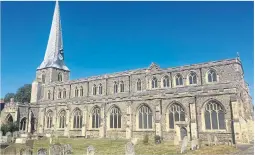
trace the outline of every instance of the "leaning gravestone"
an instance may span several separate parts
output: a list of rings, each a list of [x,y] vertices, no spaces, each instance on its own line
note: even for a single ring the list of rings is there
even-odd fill
[[[186,151],[188,143],[188,138],[189,137],[185,136],[182,141],[181,149],[181,153],[184,153]]]
[[[47,150],[44,148],[40,148],[37,153],[37,155],[47,155]]]
[[[214,145],[218,145],[218,139],[215,135],[214,138]]]
[[[95,153],[95,149],[91,144],[87,149],[87,155],[94,155]]]
[[[209,134],[207,134],[208,146],[211,146],[212,140],[211,135]]]
[[[128,142],[125,147],[125,155],[135,155],[135,151],[134,146],[132,142]]]

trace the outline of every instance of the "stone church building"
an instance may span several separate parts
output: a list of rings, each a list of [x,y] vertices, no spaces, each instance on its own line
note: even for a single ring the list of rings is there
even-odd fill
[[[147,134],[151,139],[157,134],[165,140],[173,140],[177,137],[180,141],[186,135],[191,139],[198,138],[202,140],[206,140],[208,135],[217,136],[218,140],[224,142],[231,140],[234,143],[248,143],[253,141],[253,106],[252,101],[247,84],[244,79],[244,73],[241,61],[239,57],[235,58],[177,67],[163,68],[153,63],[148,67],[140,69],[121,72],[73,80],[69,79],[70,71],[64,62],[64,55],[59,5],[56,1],[51,29],[44,59],[40,65],[36,70],[36,77],[32,84],[31,103],[17,103],[12,100],[6,104],[1,114],[1,119],[2,123],[18,121],[20,132],[48,136],[52,135],[81,137],[108,138],[114,135],[124,139],[137,138],[142,139]]]

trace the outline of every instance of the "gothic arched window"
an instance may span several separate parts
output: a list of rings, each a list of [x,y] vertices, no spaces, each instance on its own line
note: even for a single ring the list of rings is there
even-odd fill
[[[98,88],[99,90],[99,94],[102,95],[102,84],[100,83]]]
[[[21,130],[25,131],[26,127],[26,123],[27,125],[26,121],[26,117],[22,118],[22,119],[20,123],[20,130]]]
[[[93,95],[96,95],[97,93],[97,89],[95,84],[94,84],[92,89],[93,93]]]
[[[180,86],[183,85],[183,78],[181,74],[177,74],[175,77],[175,80],[176,86]]]
[[[110,128],[121,128],[121,111],[118,109],[120,108],[114,107],[110,110]]]
[[[83,96],[83,87],[81,85],[80,90],[80,96]]]
[[[120,92],[124,92],[124,82],[122,80],[120,83]]]
[[[215,70],[211,69],[210,69],[207,74],[208,77],[207,78],[208,82],[217,82],[217,75]]]
[[[81,110],[77,109],[76,109],[73,114],[73,128],[81,128],[82,126],[82,114]]]
[[[66,89],[63,89],[63,97],[65,100],[66,96]]]
[[[169,87],[169,77],[167,76],[166,75],[163,79],[163,87],[165,88]]]
[[[77,87],[75,89],[75,97],[78,97],[79,91]]]
[[[118,86],[116,80],[114,83],[114,93],[118,93]]]
[[[51,99],[51,93],[49,89],[47,96],[48,99]]]
[[[144,105],[140,107],[138,111],[139,115],[138,114],[139,118],[139,128],[142,129],[152,129],[152,113],[151,109],[147,106]]]
[[[197,77],[195,72],[191,72],[189,75],[189,84],[197,84]]]
[[[42,82],[44,85],[45,81],[45,74],[42,74]]]
[[[51,128],[53,123],[52,120],[53,122],[53,112],[50,110],[49,110],[46,115],[46,126],[47,128]]]
[[[59,114],[59,128],[65,128],[66,120],[66,114],[65,110],[62,110]]]
[[[212,130],[225,129],[225,114],[222,106],[216,102],[214,101],[209,101],[205,106],[204,119],[205,117],[205,128],[208,130]]]
[[[139,78],[137,81],[137,91],[141,91],[141,80]]]
[[[100,126],[100,108],[99,107],[95,107],[92,111],[92,128],[99,128]]]
[[[185,113],[183,108],[178,104],[172,104],[169,109],[169,128],[174,129],[175,123],[175,122],[184,121],[185,121]]]
[[[151,87],[153,88],[157,88],[158,87],[157,84],[157,79],[158,78],[154,77],[151,82]]]
[[[58,76],[58,81],[60,81],[61,83],[62,79],[62,73],[59,73]]]

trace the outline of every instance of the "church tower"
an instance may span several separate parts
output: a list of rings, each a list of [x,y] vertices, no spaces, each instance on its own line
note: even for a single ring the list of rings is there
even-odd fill
[[[69,80],[69,75],[70,71],[64,62],[64,54],[63,45],[62,32],[60,16],[60,13],[59,4],[57,0],[56,2],[52,23],[50,33],[46,50],[43,62],[40,65],[37,69],[36,74],[36,78],[33,82],[32,84],[31,97],[31,103],[35,103],[36,102],[40,99],[43,89],[44,86],[49,84],[53,82],[64,82]]]

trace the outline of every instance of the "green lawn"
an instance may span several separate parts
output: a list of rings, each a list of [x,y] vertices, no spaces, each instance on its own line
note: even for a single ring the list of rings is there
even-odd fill
[[[112,155],[118,155],[125,154],[125,144],[129,141],[125,140],[123,140],[117,139],[119,140],[99,139],[94,139],[74,138],[60,138],[56,139],[53,139],[53,143],[69,144],[72,146],[74,155],[81,155],[86,154],[86,150],[89,145],[93,145],[94,146],[96,150],[96,154],[103,155],[107,154],[107,155],[111,154]],[[179,146],[175,146],[174,147],[173,142],[161,142],[163,143],[157,145],[152,142],[154,141],[150,141],[149,144],[146,145],[141,142],[137,142],[139,143],[135,146],[135,151],[137,155],[140,154],[180,154],[180,148]],[[188,150],[186,154],[227,154],[233,152],[239,151],[233,147],[224,145],[220,145],[218,146],[205,146],[195,151]],[[48,138],[44,138],[39,140],[35,141],[33,150],[34,154],[36,154],[38,149],[40,148],[44,148],[49,149],[49,140]],[[18,148],[24,147],[24,145],[17,144],[13,144],[9,149]]]

